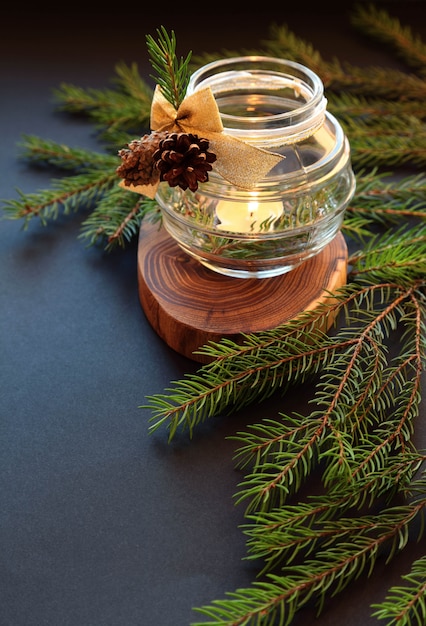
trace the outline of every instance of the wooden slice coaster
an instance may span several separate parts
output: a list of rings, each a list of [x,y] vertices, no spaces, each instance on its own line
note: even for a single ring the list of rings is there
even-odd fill
[[[143,224],[140,231],[138,250],[138,281],[140,302],[148,320],[156,332],[168,345],[179,353],[194,360],[206,363],[208,358],[193,353],[208,341],[219,341],[224,336],[237,342],[243,333],[250,333],[273,329],[305,310],[313,309],[333,291],[345,284],[347,276],[347,248],[343,236],[340,232],[324,250],[294,270],[280,276],[262,279],[253,278],[245,279],[228,277],[210,270],[184,252],[164,229],[152,224]]]

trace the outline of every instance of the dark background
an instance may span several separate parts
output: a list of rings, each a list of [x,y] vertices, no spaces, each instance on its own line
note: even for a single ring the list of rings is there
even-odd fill
[[[187,626],[198,617],[191,609],[224,597],[225,593],[252,584],[258,568],[244,561],[243,511],[233,500],[242,475],[234,469],[233,456],[236,444],[227,437],[244,428],[248,421],[277,414],[276,410],[304,410],[303,402],[290,393],[227,419],[217,417],[197,431],[192,441],[180,436],[169,446],[164,430],[148,436],[149,413],[139,408],[148,395],[158,393],[197,366],[169,349],[149,326],[138,300],[135,247],[108,255],[77,240],[82,216],[75,214],[42,228],[35,220],[24,233],[21,222],[0,221],[0,477],[0,626]],[[326,59],[338,58],[362,65],[397,65],[382,45],[369,41],[351,28],[349,16],[352,3],[316,3],[313,8],[305,3],[261,3],[249,9],[244,3],[118,3],[109,9],[100,4],[79,2],[70,4],[35,4],[27,10],[16,3],[2,9],[0,48],[0,199],[16,198],[18,188],[27,193],[49,187],[53,172],[18,161],[17,144],[23,134],[32,134],[73,146],[100,149],[90,122],[56,112],[51,91],[63,82],[101,89],[110,87],[117,61],[137,62],[142,73],[150,74],[144,37],[161,25],[175,30],[180,54],[256,47],[268,34],[271,23],[285,23],[299,36],[312,43]],[[380,559],[372,578],[363,577],[332,601],[318,621],[308,611],[294,621],[297,626],[368,626],[379,623],[370,617],[369,603],[381,601],[388,586],[398,583],[422,547],[411,543],[399,558],[387,565]],[[425,38],[425,2],[376,2]],[[418,429],[424,434],[424,409]]]

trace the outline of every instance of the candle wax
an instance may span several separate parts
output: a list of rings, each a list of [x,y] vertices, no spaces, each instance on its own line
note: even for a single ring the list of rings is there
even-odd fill
[[[220,222],[217,226],[218,229],[239,233],[252,233],[267,232],[271,227],[263,223],[268,222],[272,222],[282,214],[283,210],[283,206],[281,202],[266,202],[260,203],[256,201],[244,202],[227,201],[223,200],[218,202],[216,209],[216,215]]]

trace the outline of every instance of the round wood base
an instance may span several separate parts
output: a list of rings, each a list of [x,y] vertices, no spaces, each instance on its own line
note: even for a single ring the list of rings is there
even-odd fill
[[[341,233],[321,252],[292,271],[277,277],[260,279],[254,278],[245,279],[228,277],[212,271],[184,252],[168,234],[165,229],[153,224],[143,224],[140,231],[138,250],[138,281],[140,302],[148,320],[160,337],[172,348],[182,355],[202,363],[208,362],[209,358],[194,353],[203,345],[226,337],[237,342],[242,334],[270,330],[291,319],[303,311],[313,309],[332,292],[347,282],[347,246]]]

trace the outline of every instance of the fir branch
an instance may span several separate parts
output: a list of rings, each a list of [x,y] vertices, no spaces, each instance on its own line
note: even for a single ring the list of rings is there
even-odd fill
[[[354,10],[351,17],[351,23],[360,31],[369,36],[376,41],[380,41],[389,45],[402,58],[406,61],[409,66],[420,71],[424,76],[426,64],[426,47],[419,36],[414,36],[410,27],[406,26],[402,26],[400,21],[394,17],[390,16],[388,12],[375,6],[372,3],[367,5],[358,5]]]
[[[116,76],[114,77],[113,81],[119,91],[128,95],[133,99],[141,103],[149,108],[152,102],[153,90],[142,77],[139,71],[138,65],[135,63],[128,64],[121,62],[115,65]]]
[[[117,180],[115,172],[98,170],[51,181],[51,188],[34,193],[24,194],[18,190],[19,198],[4,201],[5,219],[24,219],[23,229],[27,228],[30,220],[36,217],[40,219],[41,225],[46,225],[49,221],[57,219],[61,213],[66,214],[84,209],[88,210]]]
[[[152,91],[148,91],[145,97],[138,99],[130,96],[126,93],[121,93],[115,90],[108,90],[86,89],[63,82],[54,92],[55,97],[58,102],[58,110],[74,113],[83,113],[89,116],[100,129],[119,126],[131,128],[145,127],[149,124],[150,112],[150,106],[152,99]]]
[[[83,149],[78,147],[72,147],[32,135],[23,135],[20,142],[18,143],[19,157],[30,162],[46,164],[56,168],[71,171],[87,172],[97,170],[110,170],[118,164],[118,157]]]
[[[199,352],[215,358],[213,362],[202,367],[199,372],[176,382],[174,387],[167,389],[165,394],[158,394],[146,397],[149,403],[140,408],[148,408],[152,413],[150,433],[167,423],[170,441],[179,429],[188,430],[191,437],[195,426],[211,416],[224,412],[233,411],[270,396],[275,390],[285,391],[290,384],[303,381],[314,373],[319,371],[323,362],[328,356],[328,336],[320,331],[318,327],[327,327],[327,321],[333,314],[333,306],[324,306],[306,314],[272,331],[246,337],[241,345],[226,339],[203,347]]]
[[[179,60],[176,54],[176,39],[174,31],[169,34],[163,26],[157,30],[158,42],[150,35],[146,35],[146,41],[152,67],[156,71],[156,75],[152,76],[161,88],[164,97],[177,109],[185,97],[190,76],[189,69],[189,64],[192,54],[190,51],[185,58],[181,57]]]
[[[393,514],[401,511],[391,506],[383,509],[379,514],[372,512],[357,516],[351,511],[351,515],[346,517],[345,513],[348,504],[342,496],[333,498],[319,496],[308,503],[285,507],[286,515],[282,513],[283,507],[270,513],[251,516],[253,526],[249,526],[244,530],[248,536],[249,560],[264,559],[265,565],[260,575],[306,558],[320,550],[341,544],[352,536],[373,536],[380,532],[389,530],[389,524],[394,525]],[[404,506],[408,518],[403,530],[405,534],[417,515],[422,513],[426,504],[424,500],[419,503]],[[339,504],[346,508],[339,510]]]
[[[54,96],[58,104],[57,109],[71,113],[85,114],[93,120],[102,139],[117,145],[124,145],[118,143],[124,132],[131,134],[143,134],[143,130],[148,128],[149,124],[153,91],[141,77],[136,64],[127,65],[119,62],[115,67],[116,74],[115,81],[116,89],[86,89],[65,83],[53,91]]]
[[[380,172],[377,167],[371,170],[360,170],[357,174],[357,188],[356,192],[359,200],[365,197],[374,198],[378,198],[383,202],[395,201],[405,203],[411,199],[416,200],[425,200],[426,190],[426,177],[424,173],[412,174],[404,177],[398,176],[391,172]]]
[[[335,545],[326,545],[312,557],[305,559],[301,565],[293,563],[288,566],[284,566],[278,574],[268,574],[264,581],[257,581],[249,588],[240,589],[227,595],[228,599],[216,600],[212,605],[194,609],[211,620],[202,622],[214,626],[238,626],[236,625],[254,626],[279,623],[284,626],[290,625],[298,611],[312,603],[317,607],[317,615],[321,613],[327,598],[340,592],[363,574],[370,576],[381,552],[386,545],[391,545],[388,561],[400,552],[408,541],[408,528],[418,516],[423,515],[426,499],[413,505],[385,510],[379,515],[358,520],[342,519],[341,526],[348,524],[346,532],[340,531],[344,535],[349,535],[349,528],[359,525],[363,532],[352,534]],[[192,626],[201,626],[200,622],[194,622]]]
[[[384,601],[378,604],[373,604],[372,608],[377,609],[371,614],[381,620],[387,620],[388,626],[423,626],[426,620],[426,556],[424,556],[414,562],[410,572],[401,577],[404,584],[397,586],[393,586],[389,591]]]
[[[384,226],[388,226],[413,219],[426,220],[426,208],[425,204],[426,190],[426,178],[423,173],[410,175],[403,178],[393,176],[388,172],[378,173],[376,168],[369,172],[362,170],[357,173],[357,187],[355,195],[345,214],[344,230],[348,229],[352,220],[361,220],[360,228],[365,228],[366,224],[375,222]],[[372,235],[371,227],[369,232],[362,231],[361,236],[364,240]]]
[[[287,560],[293,558],[289,552],[288,540],[282,542],[282,538],[288,532],[292,534],[294,528],[313,529],[321,528],[330,520],[337,520],[349,511],[353,514],[363,508],[375,508],[379,500],[389,505],[395,498],[397,494],[409,499],[413,487],[423,489],[424,483],[420,481],[413,482],[415,475],[426,462],[426,457],[416,452],[411,453],[405,452],[394,457],[385,469],[376,470],[358,479],[356,484],[349,482],[345,485],[337,484],[330,486],[326,494],[312,494],[307,502],[288,503],[283,507],[278,507],[268,511],[258,511],[246,514],[247,523],[242,526],[248,539],[249,559],[265,558],[267,570],[282,558]],[[265,423],[265,432],[268,427]]]
[[[344,63],[340,72],[333,72],[334,66],[327,66],[330,82],[327,87],[336,92],[347,92],[355,94],[377,98],[392,99],[403,101],[408,100],[422,100],[426,94],[426,83],[423,79],[411,74],[388,68],[369,66],[371,67],[359,67],[346,63]]]
[[[426,223],[412,228],[401,227],[384,235],[374,237],[364,246],[363,250],[352,255],[350,259],[352,279],[368,283],[372,281],[383,282],[397,282],[401,284],[411,284],[422,283],[426,274]]]
[[[153,200],[130,193],[117,185],[106,193],[89,216],[83,223],[79,238],[91,245],[102,243],[107,253],[119,247],[123,248],[138,235],[142,220],[148,216],[154,221],[159,220],[159,211],[157,203]]]
[[[346,93],[377,98],[404,100],[412,99],[420,101],[424,101],[426,94],[426,82],[421,78],[411,74],[389,68],[375,67],[358,67],[348,63],[342,63],[337,59],[327,63],[311,45],[292,33],[286,25],[273,25],[270,30],[270,39],[264,42],[266,54],[280,58],[292,59],[309,67],[321,78],[326,90],[338,93]]]
[[[392,117],[376,118],[374,126],[370,123],[358,120],[348,120],[342,123],[351,145],[352,157],[355,166],[362,167],[373,164],[377,167],[383,167],[414,164],[416,166],[424,166],[426,162],[426,129],[419,119],[413,118],[409,120]]]
[[[341,229],[347,241],[357,241],[363,243],[371,238],[371,232],[375,218],[376,220],[378,215],[374,214],[374,219],[372,217],[368,212],[366,216],[359,214],[356,209],[348,206]]]
[[[149,404],[143,406],[152,412],[150,432],[167,423],[171,440],[179,428],[188,429],[191,436],[195,426],[211,416],[238,409],[254,401],[259,402],[278,390],[285,391],[289,384],[301,383],[322,369],[340,351],[365,340],[363,334],[359,335],[356,327],[348,331],[348,336],[342,335],[340,341],[320,332],[317,327],[327,328],[329,319],[340,309],[347,307],[355,302],[357,311],[366,317],[366,325],[377,309],[373,297],[380,293],[384,302],[389,297],[395,296],[395,306],[409,294],[404,291],[400,296],[398,286],[376,285],[353,291],[348,287],[335,294],[337,300],[302,315],[272,331],[246,337],[241,345],[227,340],[204,347],[200,352],[216,359],[202,368],[199,372],[175,383],[175,387],[165,390],[169,393],[148,396]],[[383,323],[381,311],[377,310],[378,320]],[[368,312],[364,312],[363,306],[368,301]],[[393,308],[387,310],[387,316],[392,314]],[[372,357],[368,355],[367,364]]]
[[[242,481],[238,501],[250,499],[249,510],[263,510],[284,505],[289,495],[294,493],[317,465],[324,459],[323,482],[327,487],[337,482],[343,490],[361,475],[365,476],[384,467],[397,448],[406,449],[412,433],[412,422],[418,411],[420,380],[424,355],[421,318],[423,311],[415,307],[410,323],[412,329],[405,341],[415,343],[406,348],[413,354],[414,369],[410,358],[388,368],[385,348],[382,341],[392,333],[396,321],[395,315],[405,314],[405,323],[409,324],[408,314],[400,307],[407,297],[414,299],[414,293],[396,290],[391,301],[384,299],[381,311],[377,302],[371,311],[357,310],[357,323],[365,321],[355,333],[352,325],[339,331],[334,340],[333,358],[323,366],[323,374],[312,402],[317,408],[309,415],[283,416],[276,429],[254,427],[258,435],[240,433],[239,438],[243,444],[235,457],[241,466],[253,464],[253,469]],[[398,387],[399,403],[390,405],[385,393]],[[368,431],[369,445],[362,443]],[[397,386],[396,375],[402,378]]]
[[[331,63],[327,63],[322,57],[319,51],[315,49],[311,43],[293,33],[286,24],[271,24],[269,31],[269,38],[262,42],[266,55],[274,57],[293,60],[304,64],[317,74],[321,79],[327,89],[332,88],[334,77],[343,75],[343,70],[340,62],[336,59]]]
[[[327,92],[328,104],[328,110],[334,114],[341,122],[359,120],[365,124],[369,123],[373,124],[381,122],[380,118],[389,117],[404,122],[408,127],[412,124],[413,118],[417,120],[423,120],[426,116],[425,108],[422,101],[413,99],[409,100],[393,100],[371,97],[344,92],[334,93],[328,90]]]

